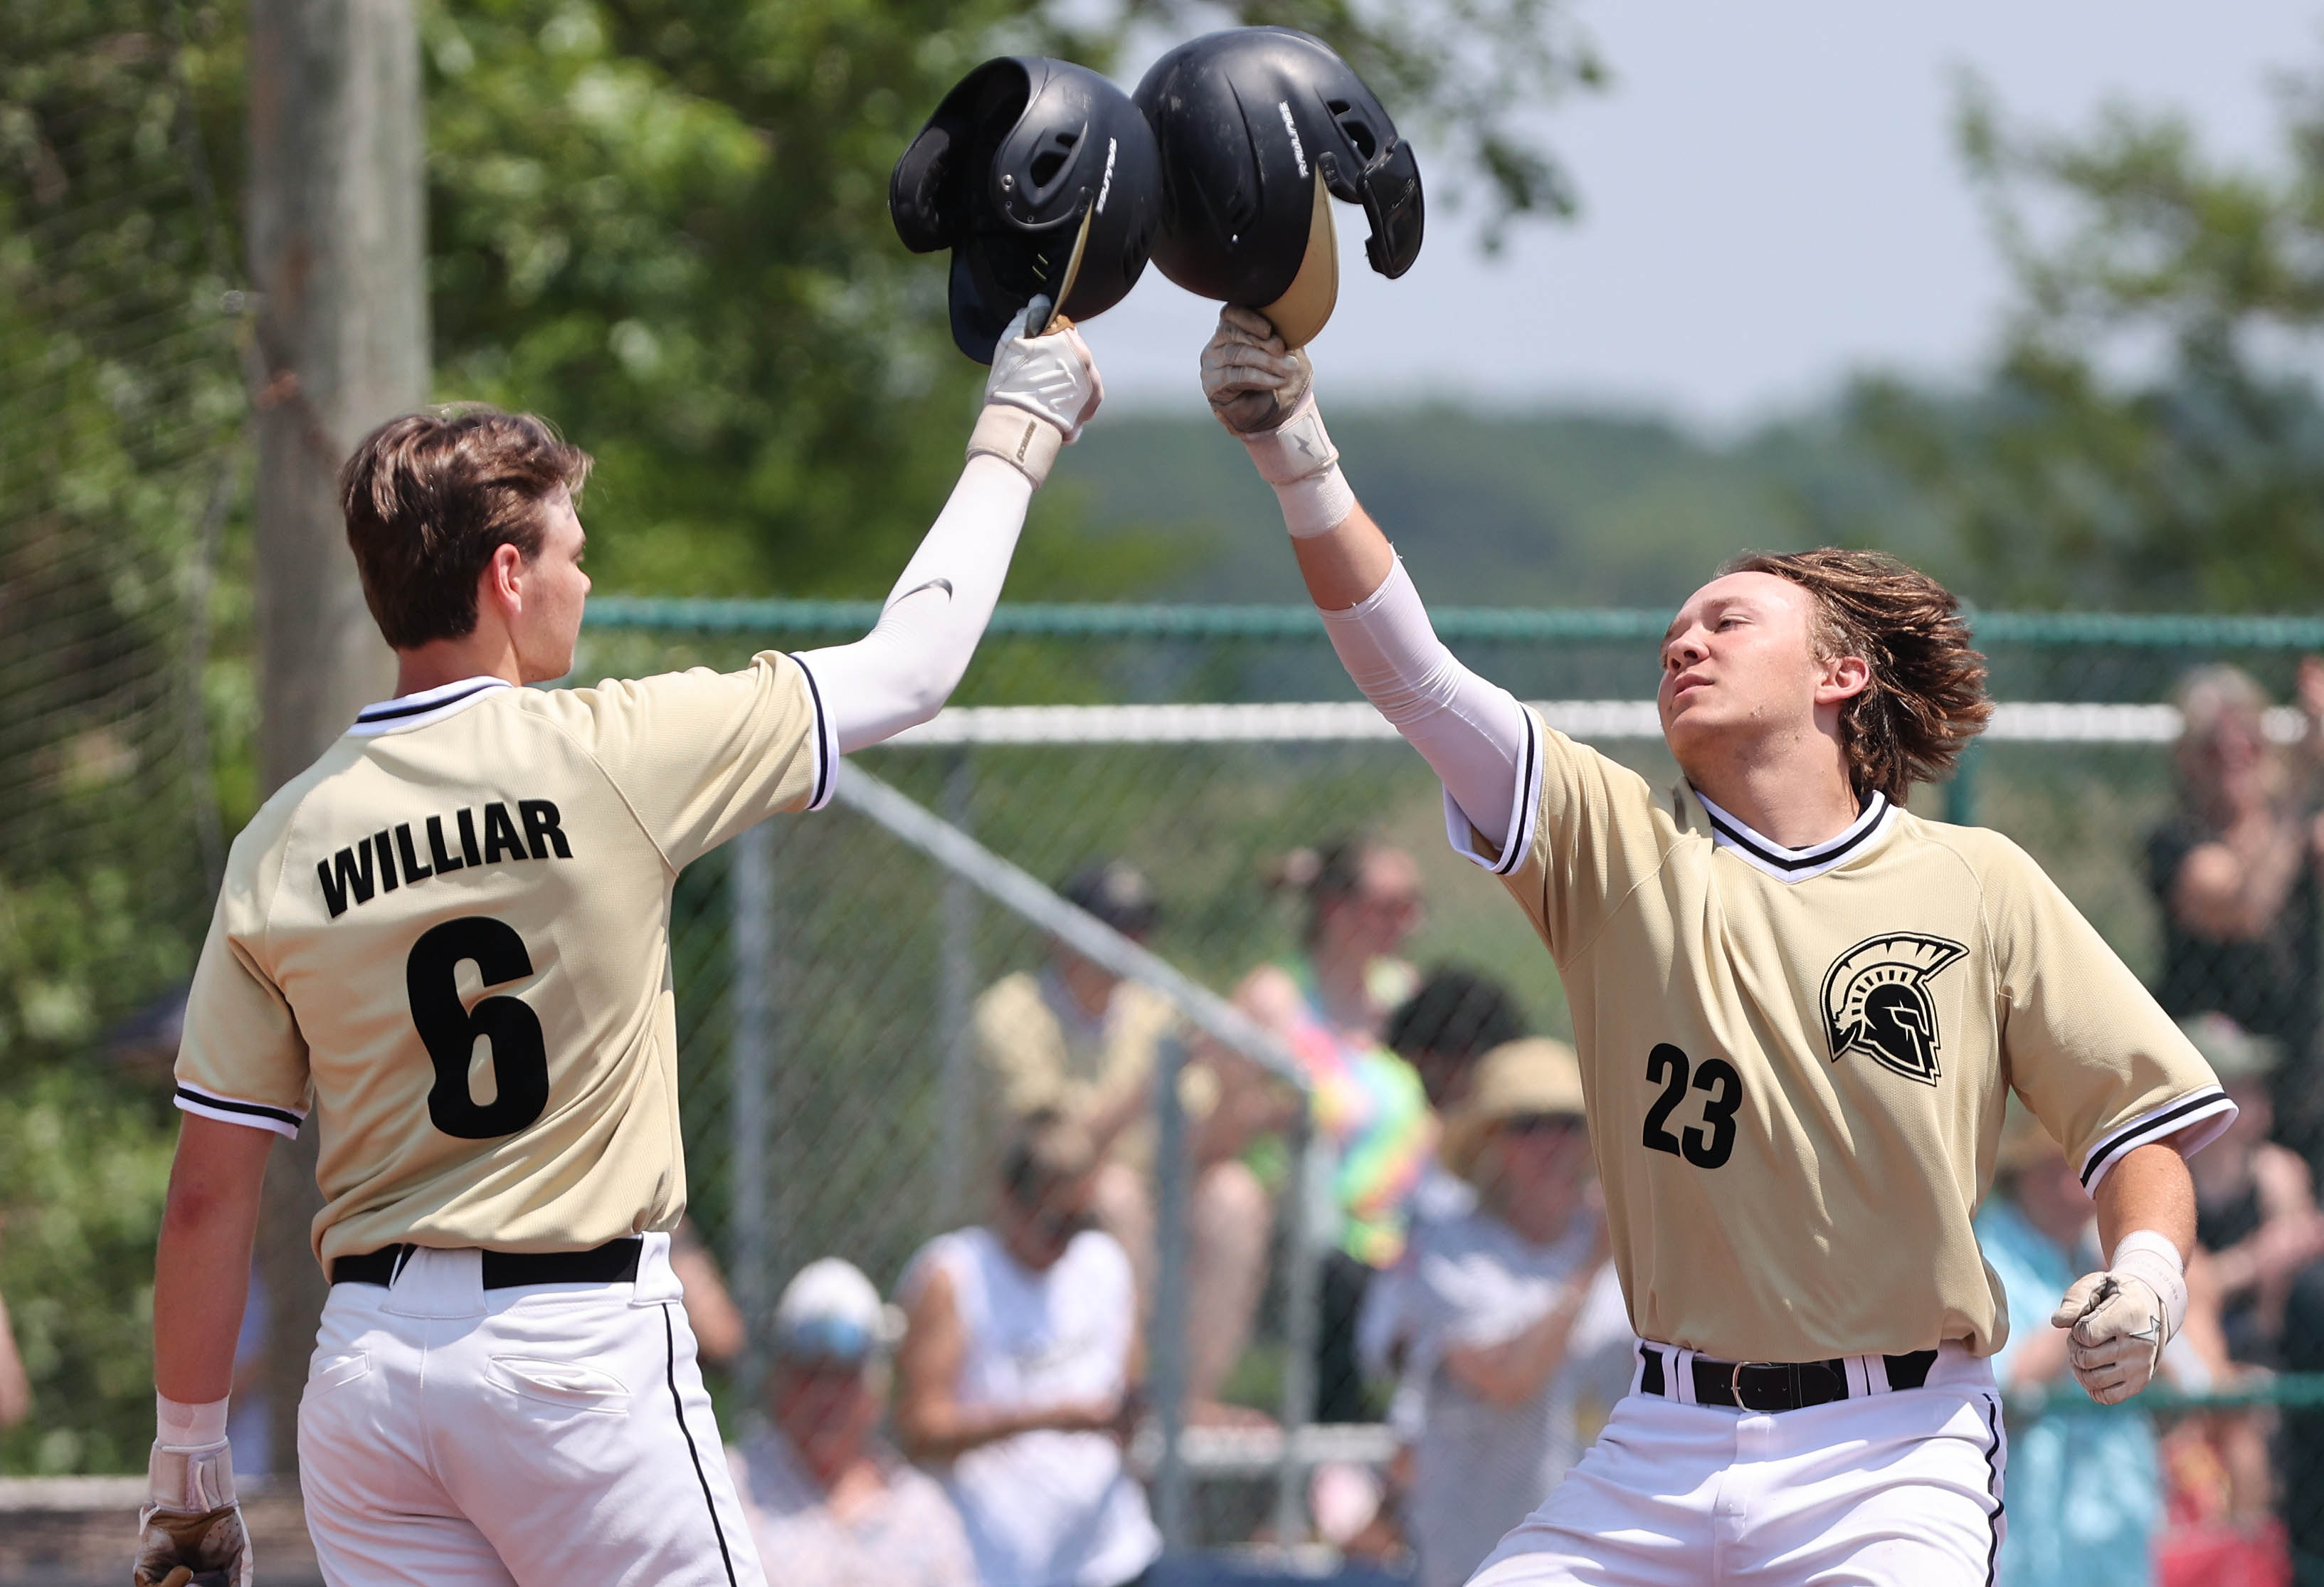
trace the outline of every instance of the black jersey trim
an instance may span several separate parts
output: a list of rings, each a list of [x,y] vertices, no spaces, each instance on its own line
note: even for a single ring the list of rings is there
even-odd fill
[[[1517,868],[1531,847],[1540,799],[1542,770],[1541,726],[1532,708],[1523,707],[1526,731],[1524,764],[1519,782],[1519,798],[1513,814],[1512,831],[1506,851],[1493,869],[1495,875],[1507,875]]]
[[[1997,1558],[2006,1531],[2004,1518],[2006,1511],[2002,1462],[1997,1459],[2004,1445],[2005,1435],[1997,1397],[1980,1395],[1980,1408],[1990,1435],[1984,1455],[1988,1473],[1987,1493],[1994,1502],[1988,1519],[1990,1536],[1986,1580],[1987,1587],[1994,1587],[1997,1575]]]
[[[503,678],[479,679],[473,686],[441,697],[402,704],[392,700],[364,708],[355,718],[358,724],[369,725],[390,722],[441,710],[466,700],[487,690],[510,687]]]
[[[791,657],[806,678],[815,718],[816,764],[809,811],[819,810],[827,805],[835,790],[839,754],[835,724],[831,722],[821,697],[819,686],[804,659],[794,653]]]
[[[677,1421],[686,1442],[718,1546],[729,1587],[739,1587],[731,1552],[719,1520],[715,1499],[693,1433],[687,1422],[684,1404],[676,1381],[674,1329],[669,1309],[673,1303],[664,1302],[661,1306],[664,1315],[667,1355],[666,1379]]]
[[[1763,864],[1786,874],[1812,869],[1831,867],[1881,832],[1894,807],[1877,789],[1851,828],[1823,844],[1798,851],[1777,846],[1720,810],[1697,791],[1695,797],[1715,833]]]
[[[222,1097],[180,1084],[175,1087],[174,1103],[180,1110],[204,1117],[266,1129],[295,1138],[305,1115],[302,1112]]]
[[[2219,1123],[2187,1149],[2196,1149],[2224,1130],[2238,1109],[2218,1086],[2207,1086],[2133,1120],[2116,1130],[2090,1150],[2080,1176],[2085,1190],[2092,1190],[2114,1163],[2135,1147],[2155,1141],[2209,1118],[2224,1114]]]

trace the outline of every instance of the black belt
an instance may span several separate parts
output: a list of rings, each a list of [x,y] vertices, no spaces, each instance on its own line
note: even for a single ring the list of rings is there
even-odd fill
[[[602,1283],[635,1281],[640,1263],[643,1241],[631,1236],[585,1250],[539,1252],[482,1251],[482,1288],[494,1289],[557,1283]],[[337,1258],[331,1264],[331,1284],[355,1283],[391,1286],[405,1260],[418,1247],[401,1243],[373,1251]]]
[[[1732,1362],[1696,1355],[1690,1363],[1696,1404],[1765,1413],[1794,1410],[1848,1398],[1850,1393],[1845,1359],[1789,1363]],[[1923,1388],[1939,1352],[1932,1349],[1884,1357],[1888,1386],[1893,1391]],[[1641,1343],[1641,1393],[1669,1398],[1663,1352],[1655,1346]]]

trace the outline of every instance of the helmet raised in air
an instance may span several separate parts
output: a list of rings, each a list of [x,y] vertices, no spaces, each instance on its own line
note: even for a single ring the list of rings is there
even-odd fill
[[[1318,39],[1282,27],[1231,29],[1199,37],[1165,54],[1147,73],[1132,97],[1153,128],[1162,163],[1162,222],[1153,245],[1154,262],[1168,279],[1200,296],[1259,309],[1291,347],[1302,346],[1322,329],[1336,301],[1339,258],[1327,195],[1361,205],[1370,224],[1366,254],[1374,271],[1393,280],[1408,271],[1421,248],[1425,205],[1416,158],[1375,97],[1340,57]]]
[[[891,176],[890,207],[899,237],[916,254],[952,249],[948,307],[954,342],[970,357],[987,364],[1010,321],[1036,296],[1047,296],[1060,315],[1084,320],[1121,300],[1144,270],[1158,214],[1158,161],[1149,126],[1120,89],[1098,74],[1067,61],[1038,57],[1007,57],[979,65],[949,92],[899,160]]]

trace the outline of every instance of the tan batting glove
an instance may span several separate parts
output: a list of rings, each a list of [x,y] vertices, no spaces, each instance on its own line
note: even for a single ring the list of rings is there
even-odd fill
[[[1204,392],[1214,415],[1232,432],[1246,438],[1280,428],[1312,392],[1312,364],[1304,350],[1287,350],[1265,316],[1247,308],[1230,306],[1222,310],[1217,329],[1201,355],[1201,374]]]
[[[2098,1404],[2115,1405],[2143,1390],[2154,1377],[2163,1351],[2183,1321],[2188,1300],[2182,1261],[2174,1244],[2157,1232],[2139,1230],[2125,1236],[2116,1247],[2110,1269],[2080,1278],[2066,1293],[2052,1319],[2052,1326],[2070,1328],[2069,1362],[2076,1380]]]
[[[141,1510],[133,1587],[252,1587],[255,1574],[252,1550],[235,1492],[229,1446],[223,1441],[191,1450],[154,1444],[149,1461],[149,1501]]]

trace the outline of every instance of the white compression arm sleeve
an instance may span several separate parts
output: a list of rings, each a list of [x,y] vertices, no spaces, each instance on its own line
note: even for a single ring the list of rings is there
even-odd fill
[[[961,679],[998,600],[1034,488],[1026,475],[996,456],[972,455],[950,498],[892,589],[876,626],[854,643],[802,652],[798,658],[813,676],[842,754],[863,749],[934,717]]]
[[[1351,678],[1387,720],[1420,752],[1479,833],[1496,846],[1504,844],[1517,817],[1517,780],[1528,733],[1524,709],[1508,691],[1480,678],[1458,661],[1434,632],[1416,587],[1399,558],[1382,586],[1352,609],[1322,612],[1331,641]]]

